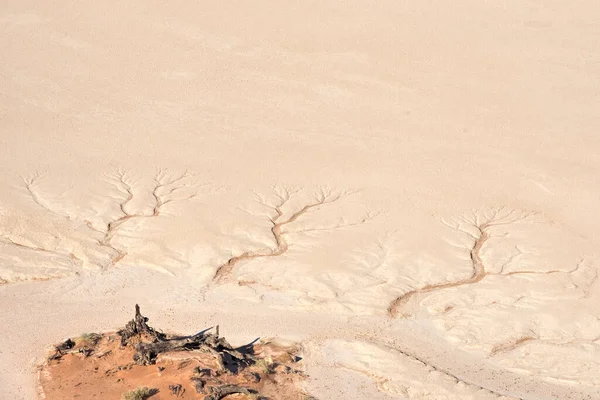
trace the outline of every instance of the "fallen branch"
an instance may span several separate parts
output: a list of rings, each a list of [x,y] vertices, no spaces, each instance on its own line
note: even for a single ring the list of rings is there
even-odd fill
[[[64,342],[59,345],[55,346],[55,353],[48,359],[52,360],[59,359],[64,355],[70,351],[75,346],[75,342],[69,338]]]

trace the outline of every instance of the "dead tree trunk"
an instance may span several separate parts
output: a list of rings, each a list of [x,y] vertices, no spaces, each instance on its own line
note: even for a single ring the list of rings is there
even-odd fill
[[[135,318],[128,322],[124,329],[120,330],[117,332],[121,337],[121,345],[126,346],[132,337],[143,335],[148,335],[156,342],[161,342],[166,340],[166,335],[153,329],[147,324],[148,318],[141,315],[140,308],[136,303],[135,308]]]
[[[223,338],[211,333],[204,333],[184,338],[176,338],[170,339],[164,334],[156,331],[147,324],[148,318],[141,315],[139,306],[136,305],[134,319],[128,322],[125,328],[117,332],[121,337],[122,346],[128,345],[132,337],[139,336],[140,340],[135,346],[134,361],[139,365],[147,365],[154,364],[159,354],[168,352],[198,350],[213,355],[221,371],[225,369],[235,373],[244,367],[254,363],[256,359],[249,354],[243,353],[235,349]],[[141,337],[145,335],[150,337],[151,342],[144,342]]]

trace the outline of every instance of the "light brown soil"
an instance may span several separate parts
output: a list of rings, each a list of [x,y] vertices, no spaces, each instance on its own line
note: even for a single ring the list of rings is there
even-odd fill
[[[153,400],[168,399],[208,399],[212,387],[233,384],[255,391],[253,395],[232,394],[223,398],[230,399],[250,399],[297,400],[309,398],[297,388],[297,382],[305,377],[299,369],[297,348],[269,343],[263,343],[252,346],[252,350],[258,360],[256,364],[244,368],[236,373],[226,371],[220,372],[214,358],[209,354],[196,351],[180,351],[160,354],[154,365],[138,365],[133,361],[134,349],[131,345],[121,346],[119,336],[115,333],[103,334],[97,341],[78,338],[74,347],[61,356],[51,355],[46,363],[40,368],[40,384],[41,398],[49,400],[76,399],[121,399],[125,392],[141,387],[147,387],[158,391],[148,398]],[[205,383],[205,394],[197,392],[195,384],[199,378]],[[181,384],[181,390],[177,393],[173,393],[172,387]]]

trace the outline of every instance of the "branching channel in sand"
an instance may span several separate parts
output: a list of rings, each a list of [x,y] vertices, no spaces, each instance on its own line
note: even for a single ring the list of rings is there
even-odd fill
[[[128,221],[133,219],[152,218],[160,216],[164,206],[172,202],[189,200],[200,196],[199,191],[206,184],[189,184],[190,179],[195,176],[187,171],[179,174],[170,174],[166,169],[159,169],[154,177],[151,189],[150,187],[152,204],[144,210],[132,210],[130,204],[134,197],[134,187],[137,182],[133,180],[125,170],[118,169],[107,175],[108,183],[116,187],[124,198],[117,203],[121,215],[114,217],[108,221],[104,227],[97,228],[91,221],[60,212],[53,208],[50,201],[46,200],[39,192],[37,185],[41,177],[38,173],[22,178],[26,191],[35,204],[53,215],[72,220],[82,220],[90,231],[102,234],[101,238],[97,241],[100,246],[109,250],[111,254],[108,264],[102,267],[110,267],[115,265],[127,255],[126,251],[116,246],[111,242],[118,233],[120,227]],[[3,243],[12,245],[32,251],[64,257],[68,257],[80,263],[84,262],[72,253],[64,253],[38,245],[34,245],[6,234],[1,234],[0,238]]]
[[[22,178],[27,194],[34,203],[49,214],[72,221],[79,221],[83,222],[98,245],[106,250],[108,258],[107,262],[102,261],[100,267],[105,268],[114,266],[127,256],[127,249],[116,243],[115,239],[124,225],[134,220],[157,218],[162,215],[165,206],[176,201],[186,201],[200,196],[199,190],[207,185],[194,183],[194,175],[186,171],[177,175],[162,169],[157,171],[151,185],[134,178],[131,173],[122,169],[117,169],[106,175],[106,182],[116,190],[118,194],[111,197],[116,203],[111,217],[107,218],[100,224],[97,220],[93,222],[88,217],[61,209],[53,199],[49,199],[40,192],[40,183],[41,175],[36,173]],[[274,245],[261,247],[234,255],[221,265],[217,267],[212,280],[212,284],[223,284],[231,281],[233,271],[241,262],[261,258],[283,256],[289,249],[289,234],[310,233],[328,231],[364,224],[378,214],[369,212],[362,218],[354,221],[341,221],[331,226],[309,226],[294,231],[286,228],[313,210],[338,201],[343,197],[356,193],[355,191],[334,192],[325,188],[320,188],[312,199],[304,204],[300,203],[299,209],[291,213],[285,208],[290,206],[290,201],[302,192],[301,188],[282,187],[274,186],[275,202],[271,202],[255,192],[258,202],[269,209],[270,232],[274,241]],[[0,242],[35,252],[67,258],[80,264],[85,264],[82,259],[71,252],[64,252],[12,235],[0,233]],[[144,195],[141,200],[145,200],[146,205],[140,206],[137,196]]]
[[[111,177],[112,181],[116,184],[117,188],[125,195],[125,199],[118,204],[122,215],[114,219],[107,223],[103,238],[99,241],[100,245],[108,247],[114,250],[116,254],[111,261],[111,266],[116,264],[127,255],[127,252],[116,247],[110,242],[117,233],[120,226],[131,219],[154,218],[159,216],[163,207],[170,202],[188,200],[199,196],[198,192],[188,193],[183,198],[172,198],[171,195],[189,186],[181,185],[183,180],[191,176],[187,170],[175,177],[169,177],[164,170],[159,170],[154,179],[151,195],[154,203],[151,207],[151,211],[143,212],[131,212],[128,206],[134,197],[132,185],[125,172],[121,170],[117,170]],[[87,226],[93,230],[95,229],[89,221]],[[198,188],[205,185],[195,186]]]
[[[560,270],[540,271],[524,270],[504,272],[504,268],[507,263],[503,266],[499,272],[491,272],[487,271],[480,254],[483,247],[492,236],[489,232],[490,228],[502,225],[508,225],[527,221],[533,218],[537,214],[533,213],[520,213],[513,210],[508,211],[503,208],[493,210],[493,213],[482,221],[480,216],[474,215],[470,218],[466,219],[472,231],[463,228],[461,224],[450,224],[444,221],[444,224],[450,227],[466,234],[473,240],[473,244],[470,250],[470,257],[472,264],[472,272],[469,277],[452,282],[445,282],[428,285],[409,291],[394,299],[388,306],[388,315],[393,318],[410,316],[412,311],[403,309],[413,298],[440,290],[474,284],[478,283],[487,276],[494,275],[500,275],[504,276],[529,274],[542,275],[554,274],[559,273],[570,274],[578,270],[581,266],[583,262],[578,263],[573,270]]]
[[[273,214],[269,219],[272,226],[271,231],[275,243],[275,247],[268,247],[244,252],[231,258],[217,268],[213,278],[213,284],[222,284],[230,282],[233,269],[241,262],[266,257],[276,257],[285,254],[289,248],[289,244],[286,238],[287,233],[304,233],[318,231],[328,231],[363,224],[375,217],[375,213],[369,213],[359,221],[339,224],[332,227],[318,228],[309,228],[288,232],[283,228],[291,224],[313,209],[338,201],[342,197],[355,193],[352,191],[346,191],[335,194],[328,190],[321,188],[314,200],[297,211],[285,217],[284,206],[301,190],[295,189],[285,188],[281,190],[276,189],[277,203],[272,205],[262,197],[257,195],[259,203],[271,209]]]
[[[591,345],[600,346],[600,334],[587,339],[583,339],[561,340],[543,337],[532,328],[530,331],[519,337],[496,344],[491,350],[489,354],[492,357],[502,354],[511,352],[527,345],[533,342],[539,343],[552,346],[562,347],[582,345]],[[600,318],[596,317],[599,321]]]
[[[2,233],[0,236],[0,243],[2,243],[31,251],[38,253],[65,258],[78,262],[83,262],[74,253],[70,252],[62,252],[46,248],[45,247],[29,243],[18,239],[7,234]],[[2,281],[0,278],[0,282]]]

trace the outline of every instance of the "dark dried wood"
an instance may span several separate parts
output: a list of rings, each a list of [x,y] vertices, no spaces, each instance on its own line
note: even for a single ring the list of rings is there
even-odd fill
[[[211,388],[211,394],[204,399],[207,400],[220,400],[232,394],[241,394],[250,395],[256,392],[240,386],[234,385],[224,385],[220,386]]]
[[[177,397],[182,396],[185,391],[181,384],[177,384],[175,385],[169,385],[169,389],[171,392],[171,394]]]
[[[94,351],[93,349],[86,347],[81,347],[83,348],[79,348],[78,352],[84,355],[84,357],[87,357],[91,355]]]
[[[121,337],[121,343],[126,346],[132,337],[143,334],[149,335],[154,340],[150,343],[141,342],[135,345],[134,361],[139,365],[147,365],[154,364],[158,355],[167,352],[195,350],[211,354],[215,359],[218,365],[219,370],[226,370],[236,373],[242,368],[255,362],[254,357],[249,354],[243,353],[235,349],[223,338],[211,333],[200,333],[196,335],[182,338],[176,338],[168,339],[166,335],[155,330],[147,324],[148,318],[141,315],[139,306],[136,304],[134,320],[129,321],[126,327],[118,332]]]
[[[64,342],[56,347],[57,351],[58,350],[64,351],[72,349],[75,345],[75,342],[69,338]]]
[[[160,332],[158,332],[149,326],[147,324],[148,318],[141,315],[140,308],[136,303],[135,308],[135,314],[134,319],[128,322],[124,329],[118,331],[117,334],[121,336],[121,345],[126,346],[131,338],[139,335],[146,334],[153,338],[155,342],[160,342],[166,340],[166,335]]]
[[[68,353],[75,345],[75,342],[69,338],[64,342],[55,347],[55,353],[48,359],[52,360],[59,359],[64,355]]]
[[[206,394],[206,392],[204,388],[205,386],[205,382],[203,379],[196,377],[192,377],[191,380],[195,388],[196,392],[202,394]]]

